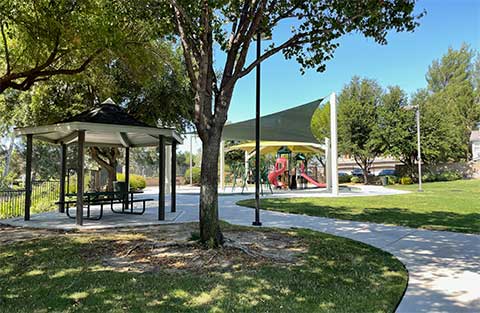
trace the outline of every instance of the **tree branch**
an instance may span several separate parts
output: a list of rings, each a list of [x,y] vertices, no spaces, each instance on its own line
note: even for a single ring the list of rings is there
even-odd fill
[[[186,33],[185,26],[183,21],[182,12],[181,8],[175,0],[172,0],[171,3],[175,13],[175,20],[178,32],[179,32],[180,38],[182,45],[184,57],[186,65],[187,72],[192,85],[196,87],[198,83],[196,75],[196,67],[195,65],[193,48],[190,44],[190,40],[188,40],[188,36]]]
[[[257,59],[254,61],[244,69],[242,70],[236,74],[233,75],[238,79],[243,77],[252,71],[255,67],[266,59],[270,57],[280,51],[286,48],[295,44],[300,40],[302,36],[298,34],[292,37],[279,46],[273,48],[267,51]]]
[[[33,69],[20,73],[8,75],[3,76],[0,80],[0,93],[1,93],[8,88],[25,91],[29,89],[35,82],[48,80],[50,76],[59,75],[72,75],[77,74],[83,72],[86,68],[95,58],[98,55],[102,52],[102,49],[98,49],[83,62],[79,67],[72,69],[65,69],[41,70],[41,68],[49,67],[44,64]],[[13,80],[25,78],[22,82],[18,83]],[[50,58],[48,59],[55,59],[53,51]]]

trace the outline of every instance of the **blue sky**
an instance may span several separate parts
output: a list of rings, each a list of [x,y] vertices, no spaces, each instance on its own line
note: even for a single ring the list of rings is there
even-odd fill
[[[326,95],[333,91],[339,92],[345,84],[349,82],[352,76],[357,75],[378,80],[382,86],[397,85],[410,94],[416,90],[425,87],[425,74],[432,61],[441,57],[449,47],[459,48],[463,42],[480,51],[480,0],[419,0],[415,8],[419,12],[425,9],[428,13],[420,21],[420,27],[413,33],[392,33],[388,35],[388,45],[380,46],[371,40],[357,34],[348,35],[340,40],[340,47],[335,51],[334,59],[327,63],[327,69],[322,74],[310,69],[304,76],[299,71],[299,65],[293,60],[285,60],[281,54],[275,56],[262,63],[262,87],[261,91],[262,115],[268,114],[314,100]],[[228,120],[234,122],[255,117],[255,70],[238,82],[233,97]],[[289,29],[274,34],[274,39],[287,36]],[[253,54],[255,48],[253,44],[250,50]]]

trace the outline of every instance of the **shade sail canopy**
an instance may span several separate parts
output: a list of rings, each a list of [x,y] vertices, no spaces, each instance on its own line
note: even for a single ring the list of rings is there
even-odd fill
[[[323,98],[303,105],[261,117],[260,124],[260,136],[261,140],[274,141],[290,141],[316,143],[318,142],[311,132],[311,120],[315,111],[324,99]],[[251,119],[244,121],[225,125],[223,132],[223,140],[255,140],[255,119]]]
[[[263,154],[276,153],[281,147],[286,147],[294,153],[314,153],[319,154],[324,152],[324,148],[323,145],[314,143],[302,142],[278,141],[260,141],[260,153]],[[248,142],[242,144],[236,145],[229,148],[228,150],[241,150],[249,152],[249,153],[255,150],[255,142]]]
[[[124,111],[124,109],[114,104],[112,100],[106,100],[100,107],[88,110],[70,118],[54,124],[41,126],[19,128],[15,129],[15,135],[25,135],[32,134],[33,138],[55,144],[70,144],[77,141],[77,131],[85,131],[85,144],[88,146],[106,146],[137,147],[157,146],[159,141],[159,137],[162,136],[166,139],[166,143],[170,144],[174,141],[181,143],[183,142],[182,137],[174,129],[154,127],[140,121]]]

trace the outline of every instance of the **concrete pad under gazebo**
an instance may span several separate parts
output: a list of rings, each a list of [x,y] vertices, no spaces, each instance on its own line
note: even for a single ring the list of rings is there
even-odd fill
[[[19,128],[15,129],[15,135],[27,137],[25,186],[26,192],[24,215],[24,221],[30,220],[30,213],[32,190],[32,166],[33,138],[42,141],[61,146],[60,192],[59,199],[59,212],[64,213],[67,150],[68,146],[76,143],[78,148],[77,164],[76,225],[83,225],[84,191],[84,147],[93,146],[119,147],[125,149],[125,180],[128,192],[129,184],[129,156],[130,148],[137,147],[146,147],[159,146],[159,185],[158,220],[165,220],[165,178],[166,174],[165,161],[165,151],[166,145],[172,145],[171,173],[173,177],[176,170],[176,146],[184,141],[175,129],[154,127],[136,119],[109,99],[96,108],[88,110],[63,121],[49,125]],[[175,179],[171,179],[171,211],[176,212],[176,186]]]

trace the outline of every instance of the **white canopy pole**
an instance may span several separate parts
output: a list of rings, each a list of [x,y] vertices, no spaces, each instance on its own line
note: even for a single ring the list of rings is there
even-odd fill
[[[325,158],[326,182],[327,192],[331,192],[332,188],[332,182],[331,177],[332,179],[331,170],[331,161],[330,140],[327,136],[325,139]]]
[[[336,94],[332,93],[330,97],[330,122],[331,146],[330,151],[331,149],[331,173],[332,191],[331,189],[332,196],[338,196],[339,191],[338,180],[338,161],[337,138],[337,117],[336,98]]]
[[[244,172],[245,178],[246,176],[248,180],[249,164],[249,159],[250,157],[248,151],[245,151],[244,154],[244,158],[245,158],[244,162],[245,174]]]

